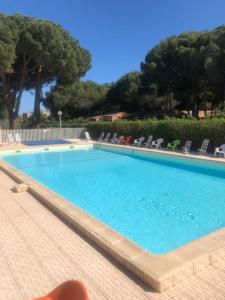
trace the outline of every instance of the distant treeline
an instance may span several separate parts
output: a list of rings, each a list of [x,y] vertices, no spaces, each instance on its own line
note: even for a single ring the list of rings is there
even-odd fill
[[[181,110],[192,111],[193,116],[197,116],[199,110],[219,110],[224,109],[225,93],[225,26],[220,26],[211,31],[193,32],[182,33],[178,36],[172,36],[162,41],[148,52],[144,61],[140,66],[141,71],[136,71],[128,73],[123,76],[117,81],[110,84],[100,85],[90,81],[82,82],[84,81],[76,82],[71,85],[58,84],[53,88],[44,101],[45,105],[51,109],[55,114],[59,109],[64,111],[66,117],[73,118],[83,115],[99,114],[104,112],[125,111],[129,113],[139,112],[143,112],[148,115],[157,112],[162,112],[166,114],[173,112],[175,108]]]
[[[199,110],[223,110],[225,98],[225,26],[221,26],[211,31],[194,32],[184,33],[178,36],[173,36],[162,41],[148,52],[144,61],[140,65],[140,71],[129,72],[113,83],[100,84],[90,81],[84,81],[80,80],[91,67],[91,55],[87,50],[81,47],[78,41],[59,25],[50,21],[23,16],[19,14],[10,15],[0,14],[0,118],[9,118],[11,128],[16,126],[21,101],[24,91],[34,91],[34,103],[33,126],[37,126],[41,122],[40,105],[41,101],[52,113],[56,117],[59,110],[63,112],[63,119],[71,119],[112,112],[123,111],[133,114],[142,115],[147,117],[161,113],[165,115],[173,115],[174,109],[192,111],[193,115],[197,116]],[[45,85],[50,86],[50,91],[44,96],[42,90]]]

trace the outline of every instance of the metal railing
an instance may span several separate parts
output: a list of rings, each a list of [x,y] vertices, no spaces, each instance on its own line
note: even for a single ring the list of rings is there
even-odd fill
[[[31,141],[41,141],[48,140],[48,141],[61,139],[65,139],[82,138],[85,130],[85,128],[50,128],[46,129],[26,129],[8,130],[2,129],[4,130],[0,130],[1,140],[2,138],[2,143],[7,143],[8,141],[8,134],[12,134],[14,138],[17,133],[20,137],[22,142]]]

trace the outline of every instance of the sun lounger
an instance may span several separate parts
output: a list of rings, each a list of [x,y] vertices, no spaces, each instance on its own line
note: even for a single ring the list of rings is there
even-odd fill
[[[114,143],[117,138],[117,133],[114,133],[112,137],[109,141],[113,143]]]
[[[221,156],[225,158],[225,144],[224,144],[219,147],[215,148],[214,157],[219,156]]]
[[[86,289],[82,283],[80,281],[76,280],[70,280],[63,283],[57,287],[51,292],[47,295],[33,300],[70,300],[74,299],[79,300],[89,300],[89,298]]]
[[[17,134],[16,132],[15,137],[15,142],[17,143],[21,143],[22,140],[18,132]]]
[[[178,145],[180,145],[181,141],[179,140],[175,140],[173,141],[169,143],[168,142],[167,149],[170,150],[175,151]]]
[[[15,141],[13,134],[9,133],[8,135],[7,133],[7,143],[11,144],[16,142]]]
[[[190,152],[190,148],[191,148],[192,141],[186,141],[184,147],[182,147],[182,152],[187,154],[188,153]]]
[[[91,141],[91,138],[89,132],[85,131],[85,133],[84,133],[86,141]]]
[[[147,148],[151,148],[153,136],[151,135],[150,134],[147,140],[145,144],[144,142],[144,146]]]
[[[1,126],[0,128],[0,146],[3,145],[3,139]]]
[[[105,139],[104,137],[103,142],[109,142],[109,138],[111,134],[112,133],[107,133]]]
[[[207,149],[209,144],[209,139],[204,139],[202,145],[200,149],[198,149],[196,150],[200,153],[198,154],[206,154],[207,153]]]
[[[161,138],[157,139],[157,140],[152,142],[151,146],[153,147],[151,148],[160,149],[162,144],[164,141],[164,139],[162,138]]]
[[[120,137],[115,139],[114,143],[121,144],[123,142],[124,136],[120,136]]]
[[[135,145],[133,146],[141,147],[145,139],[145,137],[141,137],[137,139],[135,139],[133,144]]]
[[[105,133],[103,131],[97,141],[100,142],[102,142],[104,138]]]
[[[132,140],[132,136],[125,136],[122,142],[127,145],[130,144],[131,140]]]

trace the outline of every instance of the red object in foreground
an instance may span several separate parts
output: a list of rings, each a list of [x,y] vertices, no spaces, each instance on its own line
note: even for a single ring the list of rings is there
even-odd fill
[[[131,142],[132,138],[132,136],[125,136],[123,140],[124,144],[129,144]]]
[[[83,284],[77,280],[71,280],[63,283],[59,286],[57,287],[51,292],[47,295],[33,300],[89,300],[87,292]]]

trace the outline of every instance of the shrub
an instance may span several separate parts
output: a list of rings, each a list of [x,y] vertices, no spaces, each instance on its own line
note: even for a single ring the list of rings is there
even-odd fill
[[[70,120],[62,120],[62,127],[65,128],[81,128],[86,126],[88,122],[81,118],[80,119]],[[39,124],[39,128],[48,128],[59,127],[59,121],[57,120],[47,120],[49,119],[45,120]],[[29,121],[24,121],[16,128],[20,128],[21,127],[23,129],[29,128],[33,128],[33,126],[32,121],[28,120]]]
[[[92,138],[96,138],[100,136],[101,132],[109,132],[113,133],[116,132],[120,135],[131,135],[134,137],[153,135],[154,139],[160,138],[160,137],[164,138],[164,147],[169,142],[175,139],[179,139],[182,141],[182,145],[186,140],[192,140],[192,149],[196,149],[200,147],[202,142],[204,138],[210,139],[210,146],[209,150],[213,151],[215,147],[225,143],[225,118],[220,118],[200,120],[189,120],[172,118],[168,118],[163,120],[151,119],[140,121],[130,121],[122,120],[114,122],[103,122],[89,123],[86,127],[89,131]]]

